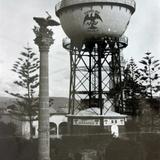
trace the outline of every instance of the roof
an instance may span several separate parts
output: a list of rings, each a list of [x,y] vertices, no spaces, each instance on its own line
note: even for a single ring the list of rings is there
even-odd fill
[[[78,113],[77,116],[95,116],[100,115],[100,109],[98,108],[90,108],[83,110]],[[125,117],[128,115],[124,115],[110,110],[106,111],[103,112],[105,113],[101,116],[108,117],[116,117],[114,118],[119,117]]]

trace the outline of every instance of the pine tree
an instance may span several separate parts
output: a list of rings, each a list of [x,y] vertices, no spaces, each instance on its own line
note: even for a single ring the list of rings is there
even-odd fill
[[[38,73],[39,67],[39,60],[36,56],[36,55],[32,50],[32,48],[28,47],[26,47],[24,52],[22,52],[20,53],[21,57],[17,59],[17,60],[13,65],[12,71],[16,73],[17,75],[17,80],[13,82],[16,86],[21,88],[21,92],[19,93],[14,92],[6,91],[5,92],[17,98],[17,106],[16,112],[22,117],[26,117],[29,119],[30,127],[30,138],[34,137],[33,136],[33,125],[32,123],[36,114],[37,114],[38,100],[36,97],[38,97],[36,94],[37,88],[39,85],[39,77]],[[15,112],[15,108],[12,113],[14,114]]]
[[[160,86],[159,82],[160,74],[158,73],[160,70],[160,65],[159,60],[155,59],[154,56],[151,55],[151,52],[147,52],[143,58],[140,62],[143,66],[143,67],[144,68],[140,69],[141,75],[141,79],[140,77],[141,83],[143,83],[144,84],[148,99],[147,100],[148,103],[150,107],[151,117],[150,116],[152,126],[151,128],[152,132],[155,128],[155,124],[156,116],[159,115],[159,105],[157,105],[157,103],[159,104],[159,101],[153,97],[154,94],[160,91]]]
[[[123,83],[124,87],[125,101],[126,109],[127,113],[133,115],[137,115],[139,111],[139,106],[138,102],[140,97],[144,95],[143,88],[143,86],[140,82],[139,84],[140,71],[139,73],[138,68],[133,58],[131,58],[124,71],[124,76]]]
[[[143,59],[139,62],[144,66],[142,67],[144,68],[140,69],[141,75],[141,83],[145,84],[146,90],[148,97],[150,97],[150,99],[152,99],[154,94],[158,92],[159,90],[160,92],[160,86],[158,81],[160,77],[159,73],[158,73],[160,70],[160,65],[159,60],[154,59],[154,56],[151,56],[151,52],[148,52],[144,54],[147,56],[143,57]]]

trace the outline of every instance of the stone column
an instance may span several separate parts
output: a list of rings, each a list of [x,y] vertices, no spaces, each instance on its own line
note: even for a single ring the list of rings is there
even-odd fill
[[[56,22],[54,21],[49,19],[39,18],[34,18],[34,20],[38,23],[40,27],[35,27],[33,30],[36,36],[35,40],[34,40],[36,45],[38,45],[40,53],[40,76],[39,99],[39,128],[38,147],[38,160],[50,160],[50,132],[49,119],[50,115],[49,110],[49,89],[48,70],[48,54],[50,46],[52,45],[54,41],[52,37],[53,33],[50,29],[46,28],[49,26],[54,26],[53,22]]]

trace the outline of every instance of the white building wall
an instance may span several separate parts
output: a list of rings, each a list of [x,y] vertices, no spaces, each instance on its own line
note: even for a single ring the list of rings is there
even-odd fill
[[[67,117],[64,115],[53,115],[51,116],[49,121],[51,122],[49,123],[55,123],[57,127],[57,137],[61,136],[59,134],[59,125],[64,122],[68,122]],[[38,138],[38,120],[33,122],[33,126],[35,129],[35,134],[34,138]],[[28,129],[27,126],[26,124],[26,129]],[[28,133],[28,130],[27,131]]]

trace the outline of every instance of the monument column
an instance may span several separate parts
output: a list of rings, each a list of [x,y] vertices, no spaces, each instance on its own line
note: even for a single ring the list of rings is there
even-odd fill
[[[38,23],[40,27],[34,27],[34,29],[33,30],[36,36],[35,40],[34,40],[36,45],[38,45],[40,53],[40,78],[39,97],[39,127],[38,146],[38,160],[50,160],[50,132],[49,119],[50,115],[49,110],[49,87],[48,68],[48,54],[50,46],[52,45],[54,41],[52,37],[53,33],[52,30],[51,30],[46,27],[51,26],[59,25],[58,23],[53,20],[52,21],[49,17],[48,19],[35,17],[34,20]]]

